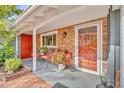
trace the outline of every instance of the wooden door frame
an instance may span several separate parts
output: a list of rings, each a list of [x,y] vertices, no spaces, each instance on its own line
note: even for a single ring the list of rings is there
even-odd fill
[[[76,26],[75,27],[75,63],[78,69],[79,69],[86,72],[98,75],[102,75],[102,21],[98,21],[96,22],[92,22],[84,24],[83,24]],[[78,43],[78,30],[81,28],[91,27],[92,26],[97,26],[97,72],[89,70],[83,69],[78,66],[78,61],[79,63],[78,58],[78,48],[79,50]]]

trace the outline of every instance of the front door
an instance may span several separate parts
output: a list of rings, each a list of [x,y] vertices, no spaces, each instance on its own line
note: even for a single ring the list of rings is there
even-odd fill
[[[32,35],[30,35],[22,34],[21,37],[21,58],[23,59],[32,57]]]
[[[83,69],[92,71],[97,72],[97,26],[91,26],[87,27],[78,29],[78,66]]]

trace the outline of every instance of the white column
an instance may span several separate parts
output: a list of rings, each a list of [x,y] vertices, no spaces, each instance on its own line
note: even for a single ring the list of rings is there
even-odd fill
[[[16,37],[16,55],[18,58],[19,54],[19,44],[18,46],[19,42],[18,44],[19,40],[17,35]]]
[[[36,29],[34,29],[33,32],[33,71],[36,71]]]
[[[120,26],[121,24],[120,37],[120,87],[124,88],[124,6],[121,6],[121,21]]]

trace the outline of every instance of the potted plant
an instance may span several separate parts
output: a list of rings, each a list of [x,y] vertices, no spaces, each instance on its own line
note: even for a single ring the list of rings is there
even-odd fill
[[[58,64],[58,71],[60,71],[64,69],[65,67],[66,62],[66,58],[64,52],[57,52],[53,54],[53,62],[56,64]]]
[[[47,47],[41,47],[40,49],[39,47],[39,52],[43,54],[43,55],[47,53],[48,49]]]

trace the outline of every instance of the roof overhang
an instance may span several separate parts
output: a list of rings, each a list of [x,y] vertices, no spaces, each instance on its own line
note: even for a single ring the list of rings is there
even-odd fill
[[[10,28],[13,28],[18,24],[28,15],[32,12],[37,8],[40,6],[35,6],[31,5],[33,6],[29,6],[29,8],[28,8],[19,15],[15,21],[11,24],[10,23]]]
[[[83,22],[97,18],[103,17],[104,16],[108,14],[108,10],[110,6],[108,5],[99,5],[94,6],[90,5],[81,6],[77,5],[66,5],[62,6],[52,5],[44,5],[40,6],[30,6],[27,10],[23,12],[11,26],[11,28],[15,28],[17,32],[21,33],[20,34],[24,32],[32,31],[34,28],[38,30],[38,32],[48,31],[50,30],[57,29],[62,27],[71,25]],[[113,10],[119,9],[119,6],[113,6]]]
[[[70,10],[77,7],[76,5],[68,6],[70,5],[66,6],[68,5],[60,6],[59,7],[56,5],[41,5],[37,6],[32,6],[25,11],[19,16],[15,22],[10,25],[10,28],[13,28],[17,30],[15,31],[20,31],[25,29],[28,28],[30,29],[28,31],[39,25],[41,23],[47,20],[48,20],[53,17],[57,15]]]
[[[10,28],[16,28],[17,25],[20,25],[21,21],[23,24],[21,24],[23,26],[24,25],[24,26],[27,25],[28,23],[32,23],[36,21],[36,19],[38,19],[42,17],[45,15],[41,12],[47,9],[47,8],[51,7],[51,8],[57,8],[57,6],[51,6],[51,5],[43,5],[41,6],[41,5],[33,5],[28,8],[28,9],[25,10],[21,15],[18,16],[18,18],[16,19],[16,21],[13,22],[13,23],[10,25]],[[41,9],[41,11],[36,11]],[[25,22],[25,20],[27,21]],[[28,20],[27,17],[28,17]],[[25,24],[25,23],[27,23]],[[40,7],[40,8],[39,7]],[[41,8],[42,7],[42,8]],[[23,22],[24,21],[24,22]]]

